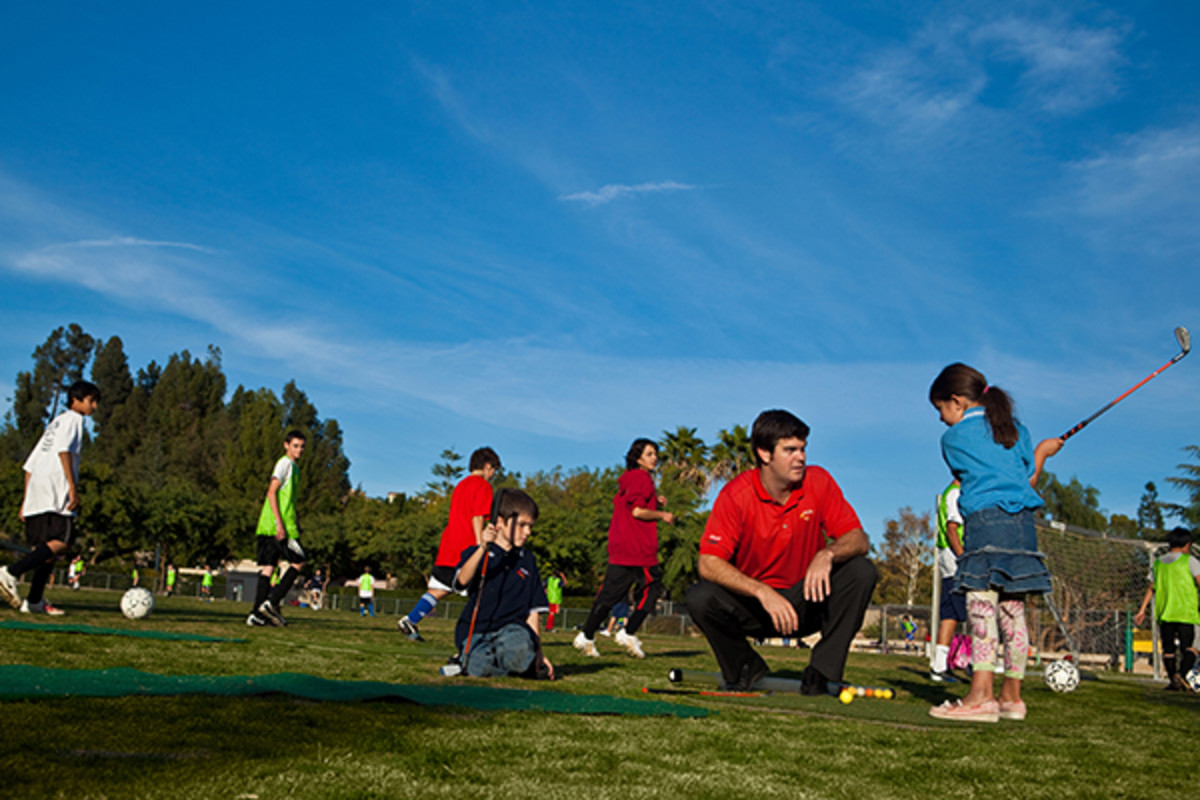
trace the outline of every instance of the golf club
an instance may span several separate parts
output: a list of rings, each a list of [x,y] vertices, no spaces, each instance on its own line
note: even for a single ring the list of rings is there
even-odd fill
[[[1091,422],[1168,368],[1179,361],[1190,352],[1191,347],[1189,330],[1185,327],[1181,326],[1175,329],[1174,333],[1181,350],[1169,361],[1151,374],[1084,420],[1059,437],[1064,442],[1081,430]]]

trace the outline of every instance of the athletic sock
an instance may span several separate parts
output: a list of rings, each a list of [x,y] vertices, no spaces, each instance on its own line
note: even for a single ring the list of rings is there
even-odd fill
[[[943,673],[947,671],[949,653],[950,649],[949,645],[945,645],[937,644],[935,648],[932,670],[938,673]]]
[[[414,625],[418,624],[437,607],[438,601],[429,593],[424,593],[407,617],[410,623]]]
[[[294,567],[289,566],[279,583],[270,591],[269,598],[274,606],[278,609],[279,607],[294,583],[299,573]]]
[[[49,562],[37,567],[33,572],[29,590],[26,599],[30,605],[37,604],[43,600],[45,587],[53,571],[54,566],[53,562]]]
[[[43,544],[39,545],[9,568],[10,573],[15,579],[30,570],[53,560],[54,554],[47,544]]]
[[[256,585],[254,606],[252,611],[256,612],[267,599],[270,588],[270,580],[269,576],[260,573]]]

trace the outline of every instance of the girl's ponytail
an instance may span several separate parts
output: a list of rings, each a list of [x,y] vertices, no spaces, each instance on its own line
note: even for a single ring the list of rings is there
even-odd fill
[[[991,428],[994,441],[1007,449],[1013,447],[1019,438],[1011,397],[1000,388],[988,385],[983,374],[966,364],[954,363],[943,369],[931,386],[929,396],[931,403],[948,401],[955,395],[962,397],[971,403],[981,405]]]

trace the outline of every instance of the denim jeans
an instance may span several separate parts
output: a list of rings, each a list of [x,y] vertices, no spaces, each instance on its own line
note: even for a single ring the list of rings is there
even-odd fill
[[[464,671],[473,678],[525,673],[533,663],[537,652],[537,646],[533,635],[526,626],[516,623],[511,623],[497,631],[477,634],[471,640]]]

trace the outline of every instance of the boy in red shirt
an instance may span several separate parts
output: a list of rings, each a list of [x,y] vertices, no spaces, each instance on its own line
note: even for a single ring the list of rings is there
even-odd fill
[[[714,651],[727,688],[747,691],[769,672],[765,662],[753,649],[747,639],[822,634],[802,679],[803,694],[825,694],[830,681],[841,681],[848,649],[861,624],[876,581],[876,568],[866,557],[870,543],[856,515],[827,471],[806,465],[808,426],[788,411],[764,411],[754,422],[751,438],[758,466],[727,483],[717,498],[700,543],[699,572],[701,579],[687,592],[687,604],[693,618]]]
[[[442,534],[438,552],[428,585],[428,590],[409,613],[398,621],[398,629],[413,641],[423,641],[417,626],[437,605],[440,600],[453,591],[454,574],[464,550],[480,544],[482,532],[492,505],[493,493],[490,482],[501,467],[500,457],[489,446],[473,451],[469,461],[470,473],[459,482],[452,493],[448,523]]]
[[[658,446],[649,439],[639,438],[633,442],[626,456],[627,469],[620,479],[609,530],[608,548],[609,564],[588,619],[572,644],[587,656],[598,657],[594,639],[597,630],[607,619],[613,606],[629,595],[630,586],[634,587],[634,608],[626,627],[618,632],[614,640],[636,658],[646,657],[636,633],[646,616],[653,610],[661,589],[661,569],[658,563],[657,522],[675,523],[673,513],[658,510],[666,501],[656,493],[652,473],[658,462]]]

